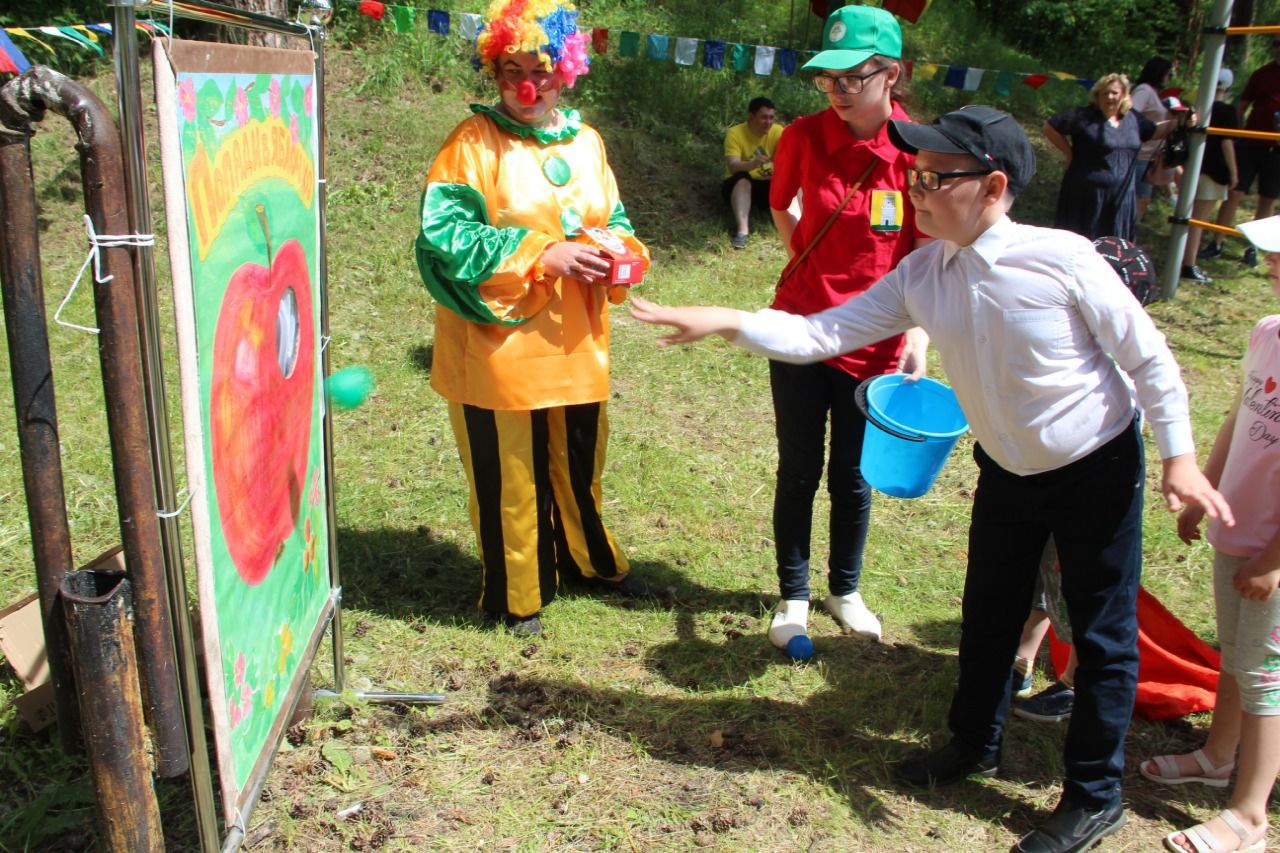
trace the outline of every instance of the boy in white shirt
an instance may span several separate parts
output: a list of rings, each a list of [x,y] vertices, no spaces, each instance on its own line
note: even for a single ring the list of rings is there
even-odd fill
[[[949,717],[950,743],[896,767],[898,779],[914,786],[939,785],[998,772],[1003,726],[1008,713],[1010,668],[1047,535],[1054,535],[1063,568],[1062,580],[1079,658],[1076,707],[1066,736],[1064,795],[1052,816],[1013,846],[1014,853],[1062,853],[1086,849],[1125,824],[1121,792],[1124,742],[1137,684],[1136,599],[1140,576],[1144,459],[1136,414],[1141,404],[1163,459],[1162,493],[1171,512],[1191,503],[1231,525],[1231,509],[1197,469],[1185,387],[1163,336],[1088,240],[1068,232],[1016,224],[1005,215],[1035,172],[1034,151],[1013,117],[992,107],[972,106],[943,115],[932,126],[890,122],[890,137],[898,148],[918,156],[908,175],[919,228],[937,241],[912,253],[868,291],[834,308],[806,317],[768,310],[751,313],[715,307],[666,308],[632,296],[632,315],[643,321],[676,327],[660,344],[690,342],[714,333],[769,358],[799,362],[819,361],[917,326],[928,332],[978,441],[974,454],[980,471],[972,515],[959,657],[960,675]],[[1137,400],[1121,375],[1121,369],[1134,381]]]

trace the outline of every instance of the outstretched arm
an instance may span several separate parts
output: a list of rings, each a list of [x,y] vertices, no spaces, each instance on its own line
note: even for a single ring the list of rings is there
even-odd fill
[[[659,346],[697,341],[711,334],[718,334],[731,341],[735,338],[740,327],[739,312],[737,309],[709,306],[665,307],[633,295],[630,300],[632,317],[645,323],[674,327],[675,332],[658,339]]]

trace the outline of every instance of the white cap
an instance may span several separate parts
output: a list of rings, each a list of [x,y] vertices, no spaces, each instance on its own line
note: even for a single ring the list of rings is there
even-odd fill
[[[1218,73],[1218,80],[1217,84],[1218,88],[1226,90],[1231,88],[1234,82],[1234,75],[1230,68],[1222,67]]]
[[[1280,214],[1263,219],[1246,222],[1237,226],[1247,239],[1259,250],[1265,253],[1280,252]]]

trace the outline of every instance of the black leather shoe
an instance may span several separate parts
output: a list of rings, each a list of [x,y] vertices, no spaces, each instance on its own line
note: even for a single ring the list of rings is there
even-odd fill
[[[999,753],[983,756],[952,742],[919,757],[900,762],[894,769],[894,776],[898,781],[914,787],[943,786],[955,783],[972,776],[983,777],[993,777],[998,773],[1000,760]]]
[[[542,627],[539,616],[535,614],[527,617],[519,617],[508,615],[504,618],[504,623],[509,633],[518,638],[531,638],[541,635]]]
[[[1124,826],[1127,820],[1122,802],[1098,810],[1088,807],[1071,806],[1063,800],[1047,821],[1023,837],[1011,849],[1011,853],[1075,853],[1088,850],[1104,838],[1116,832]]]
[[[653,591],[645,581],[632,570],[620,580],[602,579],[599,582],[602,588],[617,592],[624,596],[632,598],[646,598],[655,596]]]

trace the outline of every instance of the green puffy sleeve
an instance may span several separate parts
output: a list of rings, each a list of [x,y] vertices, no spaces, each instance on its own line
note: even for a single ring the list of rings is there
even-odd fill
[[[516,325],[525,322],[546,304],[550,295],[549,285],[538,276],[539,258],[555,238],[523,227],[497,227],[489,221],[485,197],[479,188],[487,186],[484,173],[493,152],[487,150],[473,119],[460,125],[445,143],[429,172],[421,201],[420,228],[414,245],[421,278],[435,300],[469,321],[487,324]]]

